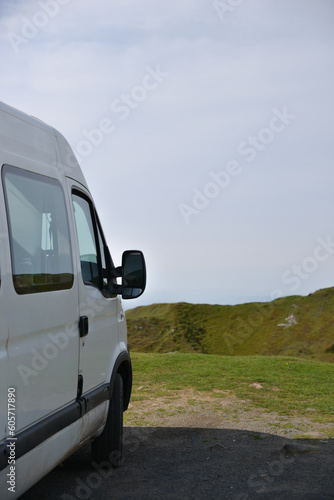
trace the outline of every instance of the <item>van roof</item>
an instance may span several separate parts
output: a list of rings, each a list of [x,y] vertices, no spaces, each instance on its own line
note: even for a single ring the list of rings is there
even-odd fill
[[[74,179],[87,187],[83,173],[68,142],[57,130],[38,119],[28,115],[0,101],[0,142],[1,162],[0,166],[6,162],[15,166],[28,169],[26,165],[32,161],[40,167],[36,168],[39,172],[52,177],[66,176]]]

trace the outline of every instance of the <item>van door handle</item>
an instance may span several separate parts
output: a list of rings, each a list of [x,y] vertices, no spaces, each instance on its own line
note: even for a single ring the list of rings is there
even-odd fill
[[[88,317],[86,316],[81,316],[79,320],[79,331],[80,337],[84,337],[88,335],[89,330]]]

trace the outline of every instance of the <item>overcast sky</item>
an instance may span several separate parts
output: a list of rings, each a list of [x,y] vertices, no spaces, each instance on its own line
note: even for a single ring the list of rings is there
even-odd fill
[[[161,302],[232,304],[254,301],[266,301],[278,296],[303,295],[334,285],[334,4],[332,0],[77,0],[2,0],[0,4],[0,49],[2,68],[0,83],[0,100],[37,117],[58,129],[69,141],[80,162],[94,198],[115,263],[119,265],[123,249],[139,248],[145,252],[149,284],[143,298],[125,303],[126,307]]]

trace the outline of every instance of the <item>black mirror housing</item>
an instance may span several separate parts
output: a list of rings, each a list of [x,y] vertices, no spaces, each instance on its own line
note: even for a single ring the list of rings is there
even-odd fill
[[[128,250],[122,253],[122,266],[115,269],[114,276],[122,277],[122,284],[118,285],[113,282],[109,284],[110,291],[114,294],[121,294],[123,299],[133,299],[142,295],[146,286],[146,266],[144,256],[142,252],[138,250]]]
[[[136,298],[143,294],[146,286],[146,266],[144,256],[142,252],[137,250],[128,250],[123,253],[122,260],[122,299],[131,299]]]

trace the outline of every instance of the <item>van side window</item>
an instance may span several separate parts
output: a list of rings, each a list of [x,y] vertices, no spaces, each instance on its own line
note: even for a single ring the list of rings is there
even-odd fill
[[[11,251],[13,279],[15,290],[19,294],[46,292],[71,288],[74,280],[68,221],[64,195],[60,184],[57,180],[9,166],[5,165],[2,172],[9,229],[9,235]]]
[[[97,286],[103,293],[106,289],[107,279],[106,259],[104,253],[104,246],[103,237],[99,228],[94,209],[88,198],[75,191],[72,196],[78,236],[82,277],[85,284]]]

